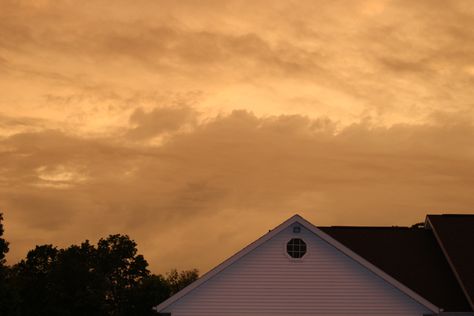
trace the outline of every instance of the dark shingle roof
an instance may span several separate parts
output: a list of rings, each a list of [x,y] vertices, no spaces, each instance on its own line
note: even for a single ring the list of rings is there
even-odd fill
[[[473,309],[474,309],[474,215],[427,215],[427,223],[431,226],[440,246],[446,257]]]
[[[446,311],[472,311],[459,285],[431,230],[423,228],[393,227],[318,227],[323,231],[340,242],[426,299]]]

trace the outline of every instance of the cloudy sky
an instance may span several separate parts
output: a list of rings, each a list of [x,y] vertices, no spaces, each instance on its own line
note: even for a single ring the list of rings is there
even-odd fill
[[[126,233],[136,240],[154,272],[197,267],[204,272],[297,212],[317,225],[409,225],[423,220],[426,213],[474,212],[474,5],[472,0],[402,0],[188,1],[123,0],[105,1],[20,1],[0,0],[0,209],[5,215],[6,237],[11,242],[10,263],[14,263],[36,244],[51,243],[62,247],[88,239],[94,241],[111,233]]]

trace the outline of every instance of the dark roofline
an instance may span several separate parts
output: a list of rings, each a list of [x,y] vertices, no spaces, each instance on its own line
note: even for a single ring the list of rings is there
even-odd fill
[[[431,228],[436,239],[438,243],[456,278],[464,294],[472,309],[474,310],[474,303],[469,294],[457,270],[444,246],[442,241],[435,227],[430,220],[430,216],[434,216],[457,217],[474,217],[474,214],[443,214],[439,215],[433,214],[428,214],[425,221],[427,227]]]
[[[396,229],[420,229],[416,227],[400,226],[318,226],[318,228],[321,227],[323,228],[328,227],[336,229],[359,229],[363,230],[372,229],[385,229],[389,230]]]
[[[352,230],[353,231],[389,231],[405,231],[428,230],[432,231],[434,238],[440,249],[453,274],[455,280],[466,299],[466,303],[474,310],[474,297],[469,289],[469,283],[463,283],[467,280],[463,281],[462,272],[458,270],[453,261],[455,259],[450,257],[450,254],[444,243],[440,232],[437,231],[437,227],[433,223],[430,218],[440,218],[455,220],[469,219],[471,222],[474,218],[474,214],[430,214],[426,215],[424,222],[415,224],[410,227],[404,226],[333,226],[319,227],[322,229],[332,229],[336,231]]]
[[[474,217],[474,214],[463,214],[460,213],[456,214],[429,214],[426,216],[438,216],[455,217]]]

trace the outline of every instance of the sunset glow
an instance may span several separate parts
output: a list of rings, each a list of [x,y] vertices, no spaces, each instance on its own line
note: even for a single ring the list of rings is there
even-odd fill
[[[162,272],[171,268],[207,270],[297,212],[316,225],[410,225],[424,220],[425,213],[466,213],[474,210],[474,5],[472,0],[250,1],[56,1],[50,0],[32,1],[0,0],[0,211],[4,213],[5,237],[10,243],[8,262],[14,264],[37,244],[69,245],[115,233],[129,234],[137,242],[153,271]]]

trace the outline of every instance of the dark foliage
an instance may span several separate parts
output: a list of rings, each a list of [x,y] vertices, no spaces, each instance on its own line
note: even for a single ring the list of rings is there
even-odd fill
[[[73,245],[61,250],[51,245],[41,245],[28,252],[26,258],[12,267],[7,267],[4,260],[9,244],[1,238],[3,233],[2,218],[0,213],[0,315],[13,316],[33,315],[42,316],[78,316],[82,315],[93,316],[105,315],[116,316],[131,316],[154,315],[152,307],[157,305],[198,278],[198,270],[180,271],[172,270],[164,276],[151,274],[147,268],[148,264],[142,255],[137,254],[137,244],[126,235],[113,235],[99,240],[96,246],[86,241],[79,245]]]
[[[9,294],[10,292],[9,287],[7,283],[7,279],[8,269],[5,265],[5,258],[6,254],[9,250],[8,243],[3,237],[4,230],[3,225],[3,215],[4,214],[0,213],[0,315],[4,315],[8,312],[7,307],[11,298]]]
[[[3,215],[4,214],[0,213],[0,267],[4,267],[5,261],[5,256],[9,249],[8,244],[8,242],[4,239],[2,237],[4,232],[3,223]]]
[[[197,269],[178,272],[175,268],[166,274],[166,281],[168,285],[172,295],[176,293],[193,282],[197,279],[199,274]]]

